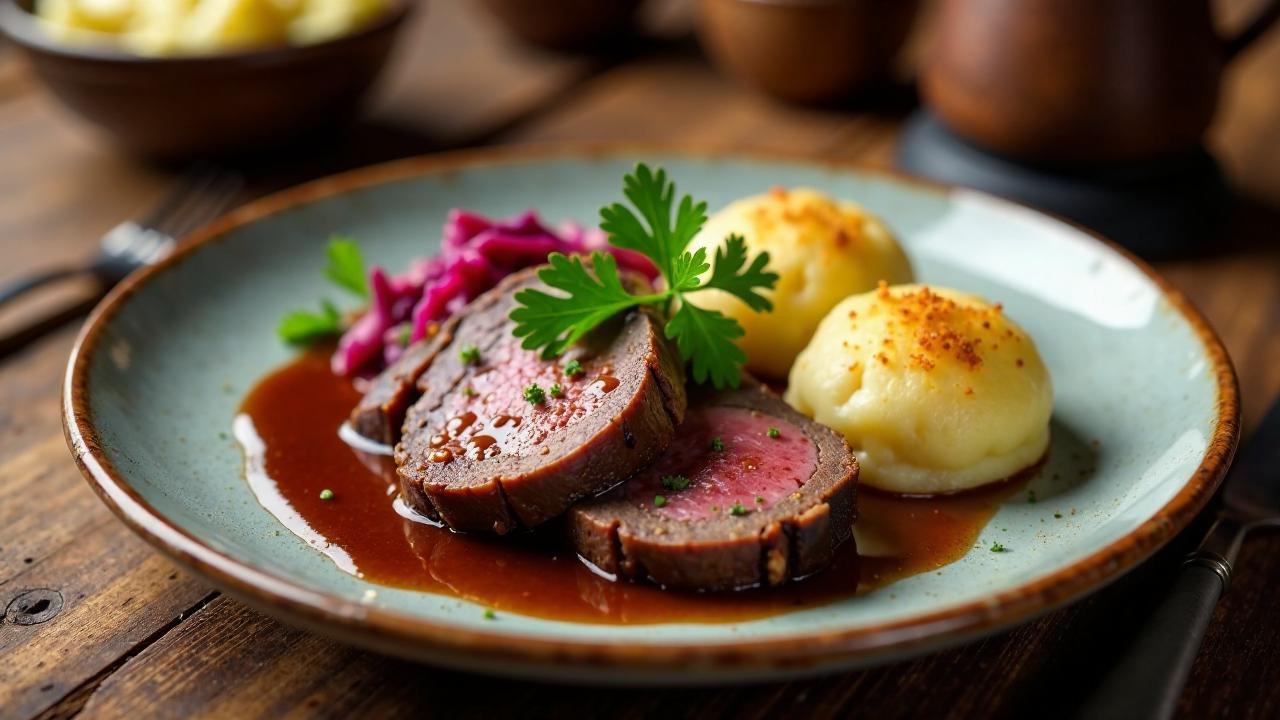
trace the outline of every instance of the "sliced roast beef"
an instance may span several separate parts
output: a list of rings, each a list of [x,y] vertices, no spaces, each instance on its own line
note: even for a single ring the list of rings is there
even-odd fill
[[[550,361],[521,348],[507,317],[515,290],[538,283],[532,270],[519,273],[479,300],[492,308],[467,312],[450,330],[417,380],[418,401],[408,410],[395,454],[402,496],[407,505],[458,530],[504,533],[523,527],[534,527],[564,512],[577,500],[600,493],[649,464],[667,447],[686,410],[683,372],[676,351],[663,336],[656,315],[647,309],[633,311],[596,329],[562,358]],[[576,362],[576,372],[567,371],[569,361]]]
[[[439,352],[454,346],[454,334],[457,327],[465,321],[472,336],[488,335],[507,322],[507,315],[513,307],[512,294],[520,288],[538,284],[536,275],[531,271],[511,275],[496,287],[477,298],[443,324],[434,335],[407,348],[400,358],[372,380],[362,399],[352,411],[349,422],[358,434],[382,444],[393,445],[398,442],[406,410],[422,395],[417,381],[436,359]]]
[[[413,344],[407,348],[400,358],[372,380],[361,400],[353,410],[349,421],[352,428],[363,437],[387,445],[393,445],[398,441],[402,422],[407,408],[417,397],[416,380],[430,364],[439,348],[448,344],[448,334],[443,330],[430,339]]]
[[[677,431],[678,439],[657,461],[623,485],[598,498],[575,506],[568,515],[570,535],[579,554],[602,570],[621,577],[648,580],[666,587],[699,590],[723,590],[782,583],[817,572],[829,565],[836,547],[850,538],[855,514],[856,460],[843,438],[831,429],[808,420],[764,387],[753,383],[744,388],[692,399],[684,423]]]

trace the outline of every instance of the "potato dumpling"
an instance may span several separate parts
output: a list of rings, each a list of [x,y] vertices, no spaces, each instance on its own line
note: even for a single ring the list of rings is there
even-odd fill
[[[755,313],[742,301],[723,291],[709,290],[690,295],[689,300],[699,306],[720,311],[737,320],[746,333],[737,341],[748,357],[747,367],[757,374],[776,379],[785,378],[798,353],[803,349],[820,321],[835,304],[849,295],[873,289],[881,279],[893,284],[912,280],[910,264],[890,231],[881,220],[854,203],[835,200],[810,188],[789,190],[776,189],[768,193],[738,200],[711,216],[691,246],[707,248],[709,260],[731,232],[744,236],[750,255],[767,250],[770,256],[769,268],[780,275],[775,290],[762,293],[774,303],[772,313]]]
[[[1031,338],[1003,313],[1001,306],[954,290],[915,285],[881,286],[878,290],[846,298],[829,312],[791,369],[786,399],[794,408],[845,434],[861,465],[861,482],[886,491],[908,494],[935,494],[961,490],[1008,478],[1037,463],[1047,451],[1052,400],[1051,380]]]
[[[163,55],[204,54],[322,42],[352,32],[369,23],[388,8],[390,0],[36,0],[36,11],[50,35],[66,42],[94,42],[113,41],[125,48],[142,55]]]

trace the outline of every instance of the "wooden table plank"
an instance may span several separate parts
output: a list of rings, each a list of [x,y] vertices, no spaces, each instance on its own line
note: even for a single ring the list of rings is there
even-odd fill
[[[0,652],[5,660],[5,681],[0,687],[0,706],[20,717],[33,716],[59,704],[74,703],[77,691],[87,694],[100,676],[158,637],[213,595],[204,583],[182,573],[136,538],[121,538],[113,519],[104,519],[99,524],[83,527],[77,537],[19,575],[0,584],[0,593],[7,601],[6,617],[0,627]],[[19,604],[32,596],[58,614],[40,624],[27,624]],[[103,547],[113,547],[110,553],[102,552]]]
[[[76,689],[91,687],[93,679],[119,663],[136,647],[144,644],[211,593],[205,584],[188,576],[127,531],[89,490],[72,464],[67,463],[65,444],[59,436],[46,436],[44,440],[0,466],[0,529],[0,659],[0,708],[17,716],[30,716],[51,708]],[[51,604],[52,617],[31,625],[30,606],[43,599]]]
[[[1067,695],[1106,666],[1093,660],[1107,648],[1098,624],[1133,624],[1142,609],[1122,602],[1138,588],[1167,577],[1173,557],[1090,600],[1017,629],[952,650],[885,667],[805,681],[692,689],[571,688],[502,680],[502,693],[491,692],[493,679],[430,668],[348,648],[277,623],[223,598],[140,654],[106,680],[85,709],[88,717],[116,717],[129,715],[266,717],[287,716],[350,717],[409,717],[430,714],[484,719],[518,708],[536,708],[547,717],[760,717],[791,713],[805,717],[847,717],[855,713],[883,717],[971,718],[989,715],[992,708],[1004,704],[1006,716],[1044,715],[1044,698]]]

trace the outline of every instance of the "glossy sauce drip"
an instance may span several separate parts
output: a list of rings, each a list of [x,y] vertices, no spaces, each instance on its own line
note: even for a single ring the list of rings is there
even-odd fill
[[[648,585],[607,580],[588,569],[561,540],[554,527],[517,537],[487,538],[464,535],[402,518],[393,508],[396,474],[389,458],[358,453],[340,439],[337,431],[360,396],[350,383],[330,373],[327,355],[313,352],[264,378],[245,400],[234,429],[245,450],[250,483],[259,501],[295,534],[330,557],[340,567],[371,582],[463,598],[497,610],[568,621],[619,624],[740,621],[824,604],[879,588],[895,580],[942,567],[967,553],[1003,499],[1020,489],[1020,484],[1007,484],[986,492],[926,500],[897,498],[859,490],[857,535],[872,557],[859,557],[853,543],[844,543],[828,571],[785,587],[716,594],[695,594],[666,591]],[[494,417],[488,430],[514,422]],[[328,501],[319,498],[325,488],[334,494]]]
[[[602,374],[595,379],[589,387],[589,391],[601,394],[606,394],[617,388],[621,381],[612,375]]]

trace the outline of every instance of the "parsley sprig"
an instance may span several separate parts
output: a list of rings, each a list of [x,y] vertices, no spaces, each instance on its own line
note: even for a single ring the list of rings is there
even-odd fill
[[[307,345],[341,334],[345,330],[344,319],[335,305],[329,299],[321,300],[321,312],[317,313],[301,310],[292,311],[284,316],[278,326],[277,331],[281,338],[292,344]],[[327,278],[339,287],[362,299],[368,299],[369,293],[365,265],[358,245],[348,237],[332,236],[327,249],[328,263],[324,271]]]
[[[613,246],[641,253],[655,264],[665,281],[660,290],[634,295],[622,282],[613,255],[594,251],[588,265],[581,258],[552,253],[539,277],[555,294],[528,287],[514,295],[517,305],[509,315],[516,325],[513,331],[527,349],[540,350],[545,358],[557,356],[601,323],[624,310],[641,305],[655,306],[667,315],[664,333],[675,342],[684,361],[691,362],[693,378],[698,382],[711,381],[715,387],[738,386],[745,354],[733,341],[744,333],[737,321],[717,311],[701,308],[686,300],[687,295],[707,289],[719,289],[734,295],[756,312],[772,311],[772,303],[759,291],[773,288],[779,276],[767,270],[768,254],[762,251],[749,261],[745,239],[731,234],[715,252],[714,264],[708,261],[706,248],[689,251],[688,246],[706,222],[706,204],[686,195],[675,203],[676,189],[662,168],[654,171],[643,163],[624,177],[623,193],[632,207],[616,202],[601,209],[601,226]]]

